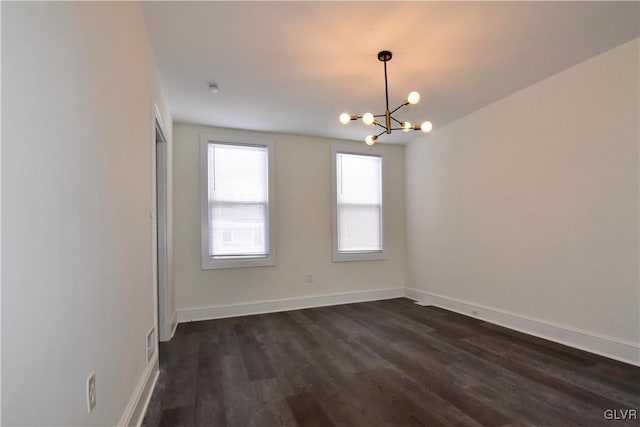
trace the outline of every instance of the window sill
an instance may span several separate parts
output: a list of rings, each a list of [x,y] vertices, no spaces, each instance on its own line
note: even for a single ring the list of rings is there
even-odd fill
[[[333,252],[333,262],[340,262],[363,261],[384,260],[388,259],[386,252],[383,251],[379,252],[372,252],[350,253],[343,253]]]
[[[274,255],[266,257],[245,258],[239,259],[203,259],[201,267],[204,270],[226,269],[241,268],[256,267],[275,266],[276,264]]]

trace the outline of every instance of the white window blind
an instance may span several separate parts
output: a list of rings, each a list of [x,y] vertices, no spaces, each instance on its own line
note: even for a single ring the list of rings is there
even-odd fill
[[[219,143],[209,143],[207,152],[208,168],[209,234],[209,256],[213,259],[225,259],[259,257],[265,257],[269,255],[268,209],[269,197],[268,172],[268,148],[264,146],[257,146]]]
[[[382,227],[382,196],[381,157],[370,155],[360,155],[345,153],[336,153],[337,236],[337,248],[339,253],[379,252],[383,250]]]

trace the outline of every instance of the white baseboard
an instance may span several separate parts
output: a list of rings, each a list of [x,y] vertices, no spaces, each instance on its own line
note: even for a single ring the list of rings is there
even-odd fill
[[[144,371],[124,411],[118,424],[119,427],[125,427],[134,426],[139,427],[142,423],[146,410],[156,385],[159,375],[159,368],[158,355],[157,351],[152,357]]]
[[[473,317],[511,329],[610,358],[635,365],[640,366],[640,346],[635,343],[576,329],[566,326],[531,318],[497,309],[415,289],[406,288],[406,296],[417,301],[420,305],[433,305],[462,314]]]
[[[178,322],[181,323],[193,321],[206,320],[285,311],[308,308],[342,304],[405,297],[405,288],[392,288],[390,289],[363,291],[357,292],[284,299],[278,300],[263,301],[233,305],[226,305],[184,309],[178,310]]]

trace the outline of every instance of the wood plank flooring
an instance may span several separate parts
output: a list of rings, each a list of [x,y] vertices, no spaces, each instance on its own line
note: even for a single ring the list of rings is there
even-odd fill
[[[615,410],[619,418],[625,409],[640,411],[640,368],[567,347],[434,307],[421,307],[406,299],[389,300],[181,324],[173,340],[160,346],[161,374],[143,423],[147,426],[547,426],[640,425],[640,420],[605,420],[605,410]]]

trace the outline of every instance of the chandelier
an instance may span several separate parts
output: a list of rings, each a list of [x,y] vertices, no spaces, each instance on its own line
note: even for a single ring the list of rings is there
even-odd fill
[[[397,111],[409,104],[416,105],[420,100],[420,95],[416,90],[409,93],[407,99],[398,107],[390,111],[389,106],[389,97],[387,77],[387,62],[392,59],[392,52],[384,50],[378,53],[378,60],[384,63],[385,92],[386,104],[386,109],[384,114],[374,114],[367,112],[361,116],[344,113],[340,115],[339,119],[341,123],[346,125],[353,120],[362,119],[363,124],[377,126],[383,129],[378,135],[368,135],[365,140],[365,143],[370,146],[375,144],[376,140],[384,133],[390,134],[396,130],[401,130],[405,132],[421,130],[426,133],[430,132],[432,128],[431,122],[427,121],[417,125],[412,125],[410,122],[397,120],[393,115]],[[384,118],[384,124],[379,123],[377,118]],[[392,123],[398,126],[392,128]]]

